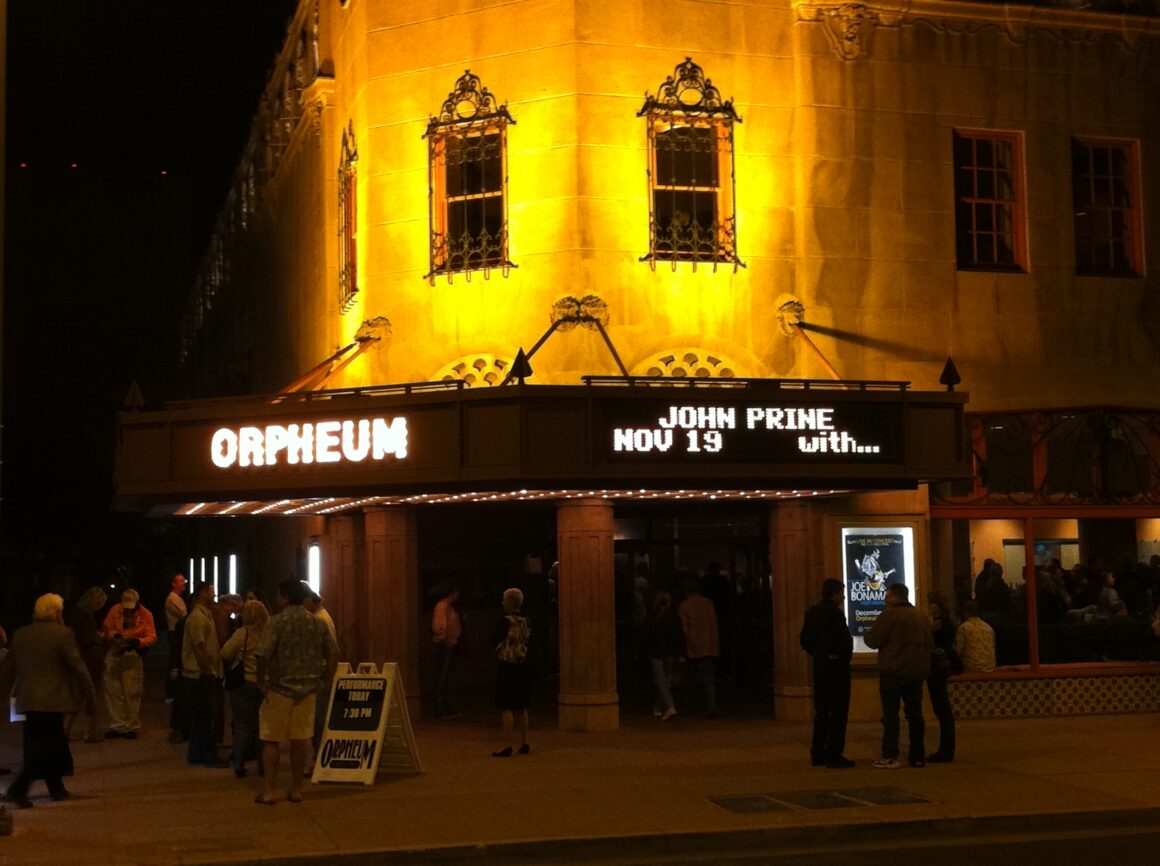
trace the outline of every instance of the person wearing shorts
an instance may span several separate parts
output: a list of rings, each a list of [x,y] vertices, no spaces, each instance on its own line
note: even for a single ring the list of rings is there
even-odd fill
[[[332,678],[337,664],[337,646],[326,624],[302,606],[309,589],[302,581],[288,580],[278,585],[284,607],[266,625],[257,654],[257,681],[264,698],[259,711],[259,735],[263,745],[265,788],[254,800],[260,805],[275,805],[281,796],[276,784],[281,742],[289,740],[291,780],[286,799],[296,803],[302,801],[302,782],[314,727],[315,709],[315,694],[323,677]]]

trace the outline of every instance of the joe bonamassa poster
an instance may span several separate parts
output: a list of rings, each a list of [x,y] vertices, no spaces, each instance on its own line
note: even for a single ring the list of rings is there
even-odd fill
[[[845,550],[848,622],[852,637],[862,637],[885,608],[885,591],[888,586],[899,583],[909,584],[906,568],[905,538],[901,533],[868,531],[863,533],[851,533],[844,536]]]

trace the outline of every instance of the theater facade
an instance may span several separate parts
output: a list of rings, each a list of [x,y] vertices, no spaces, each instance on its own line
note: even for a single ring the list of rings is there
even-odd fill
[[[261,101],[178,336],[182,386],[164,409],[122,413],[116,484],[120,506],[184,519],[192,560],[237,554],[243,582],[273,582],[318,554],[323,590],[351,661],[399,661],[412,699],[423,696],[428,593],[439,574],[501,584],[551,577],[562,728],[594,731],[618,725],[632,601],[707,568],[767,626],[755,642],[732,620],[727,671],[771,686],[775,716],[802,720],[809,714],[809,667],[796,642],[802,614],[827,576],[847,579],[852,630],[872,622],[883,584],[904,579],[919,599],[935,589],[968,599],[985,560],[1002,565],[1010,605],[989,614],[1001,642],[1000,670],[959,684],[960,710],[971,715],[1160,705],[1146,632],[1154,604],[1147,558],[1160,551],[1160,289],[1146,259],[1160,238],[1149,197],[1158,194],[1160,20],[1154,14],[927,0],[908,4],[624,2],[617,9],[582,0],[405,4],[302,0]],[[1136,658],[1111,639],[1103,617],[1046,616],[1060,570],[1113,574],[1138,629]],[[877,717],[872,653],[858,652],[854,715]]]

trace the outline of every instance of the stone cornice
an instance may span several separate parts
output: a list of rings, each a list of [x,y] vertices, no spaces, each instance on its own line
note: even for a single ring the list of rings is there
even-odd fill
[[[1083,44],[1107,38],[1115,39],[1130,53],[1141,51],[1145,42],[1160,38],[1160,18],[1156,17],[1014,4],[963,2],[956,0],[874,0],[870,2],[821,3],[810,0],[795,0],[793,7],[798,21],[822,23],[838,56],[844,60],[855,60],[867,54],[876,27],[892,28],[922,22],[942,32],[971,33],[992,27],[1004,33],[1012,42],[1022,43],[1035,33],[1047,33],[1062,41]]]

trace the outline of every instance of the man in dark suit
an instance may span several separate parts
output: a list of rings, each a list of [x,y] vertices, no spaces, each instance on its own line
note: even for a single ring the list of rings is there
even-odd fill
[[[0,699],[6,698],[15,686],[16,709],[25,715],[23,743],[24,767],[7,790],[6,799],[19,809],[33,806],[27,795],[31,781],[45,779],[52,801],[61,800],[69,795],[61,778],[71,769],[72,761],[63,721],[64,714],[79,712],[83,707],[86,713],[92,713],[95,698],[93,682],[81,657],[73,634],[62,622],[63,600],[59,595],[46,594],[36,600],[33,623],[15,632],[8,655],[0,663]]]
[[[850,697],[850,671],[853,643],[843,611],[844,584],[838,579],[828,579],[822,582],[822,599],[806,611],[799,640],[801,647],[813,658],[814,723],[811,747],[811,765],[833,768],[849,768],[855,764],[843,755]]]

